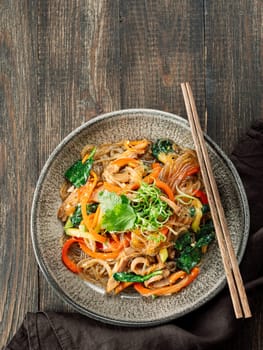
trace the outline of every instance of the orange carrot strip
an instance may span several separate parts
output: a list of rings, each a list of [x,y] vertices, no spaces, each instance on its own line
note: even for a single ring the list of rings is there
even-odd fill
[[[78,195],[79,200],[83,199],[84,196],[87,200],[88,201],[93,191],[97,184],[98,180],[98,178],[95,172],[93,171],[91,171],[91,175],[93,176],[93,180],[89,179],[85,185],[79,188]]]
[[[104,249],[104,253],[105,252],[109,250],[114,251],[119,250],[119,251],[123,248],[128,247],[130,244],[130,240],[131,238],[130,233],[126,233],[125,236],[120,239],[120,236],[116,234],[112,233],[111,234],[112,240],[109,241],[110,248],[108,248]]]
[[[186,287],[187,286],[198,276],[199,272],[199,268],[196,267],[192,269],[191,273],[184,278],[179,282],[173,285],[154,289],[150,289],[145,287],[142,283],[135,283],[134,286],[135,290],[144,296],[156,295],[157,296],[163,295],[167,295],[179,292],[181,289]]]
[[[120,158],[118,159],[117,159],[111,162],[112,165],[116,165],[120,167],[122,167],[126,165],[130,165],[137,166],[140,162],[139,160],[132,158]]]
[[[78,198],[79,202],[81,200],[83,196],[87,196],[91,190],[91,192],[92,192],[96,186],[98,182],[98,178],[95,172],[93,170],[90,172],[90,176],[87,182],[82,186],[77,189]],[[92,175],[93,179],[91,177]],[[91,189],[92,186],[92,191]]]
[[[110,192],[114,192],[118,194],[121,194],[123,192],[123,188],[120,187],[116,185],[111,184],[107,182],[104,182],[103,184],[103,188],[108,191]]]
[[[114,241],[119,243],[120,241],[118,235],[114,233],[111,233],[111,237],[112,237]]]
[[[96,241],[101,243],[105,243],[107,239],[106,237],[99,234],[92,228],[91,227],[87,227],[88,231],[91,235],[95,242]],[[86,227],[86,224],[85,225]]]
[[[138,140],[133,141],[126,141],[124,144],[125,148],[131,151],[135,151],[137,153],[141,153],[143,149],[147,147],[149,143],[147,140]]]
[[[156,162],[157,163],[153,163],[152,166],[153,170],[150,174],[143,178],[143,182],[145,182],[149,184],[154,182],[155,179],[157,179],[162,169],[162,168],[160,164]]]
[[[168,227],[164,227],[159,230],[161,234],[162,233],[163,235],[167,235],[167,234],[169,230]]]
[[[115,294],[119,294],[119,293],[133,284],[135,282],[121,282],[115,289],[115,291],[114,289]]]
[[[83,165],[89,157],[91,155],[88,153],[83,157],[82,162]]]
[[[92,229],[96,229],[94,228],[98,225],[98,221],[100,214],[100,206],[98,206],[94,215],[92,223]]]
[[[93,225],[91,221],[91,218],[95,219],[93,218],[95,217],[91,215],[93,214],[88,215],[86,209],[87,204],[95,187],[97,183],[97,178],[96,174],[92,171],[93,178],[94,176],[93,182],[89,182],[89,186],[87,187],[87,191],[82,195],[81,204],[81,211],[83,219],[84,224],[89,232],[92,236],[94,240],[103,243],[106,241],[106,237],[99,235],[101,234],[96,233],[94,229],[93,230]]]
[[[110,192],[114,192],[119,195],[131,190],[135,190],[139,188],[140,186],[140,184],[138,183],[127,184],[126,186],[122,188],[116,185],[111,184],[107,182],[104,182],[103,187],[104,189],[109,191]]]
[[[161,168],[162,170],[162,167],[160,163],[158,162],[153,162],[151,166],[152,166],[153,169],[157,168]]]
[[[139,188],[140,186],[140,184],[138,183],[134,183],[126,185],[123,189],[123,193],[124,192],[132,190],[135,190]]]
[[[78,242],[79,244],[79,239],[77,239],[73,237],[73,238],[68,239],[64,244],[62,250],[62,260],[66,267],[70,270],[75,273],[79,273],[79,269],[76,263],[69,258],[68,253],[69,250],[73,243]]]
[[[120,250],[121,247],[122,249],[122,246],[120,242],[119,243],[114,241],[113,241],[109,243],[110,247],[109,251],[110,250],[113,251]]]
[[[201,247],[201,250],[204,255],[207,251],[208,247],[208,246],[209,245],[205,245]]]
[[[177,280],[186,276],[187,275],[185,271],[180,270],[180,271],[175,272],[169,276],[169,280],[170,284],[174,284]]]
[[[114,251],[119,250],[123,247],[123,244],[121,243],[119,238],[117,234],[111,233],[112,240],[110,240],[109,245],[110,245],[110,249]]]
[[[90,256],[96,259],[108,260],[109,259],[115,259],[119,254],[121,249],[117,250],[113,252],[105,253],[99,252],[95,252],[89,249],[85,244],[80,242],[80,246],[83,251],[84,252]]]
[[[149,143],[149,141],[144,139],[143,140],[139,140],[127,141],[128,145],[137,146],[143,147],[143,148],[147,146]]]
[[[162,190],[167,194],[168,198],[174,202],[175,198],[172,190],[166,183],[158,179],[155,180],[155,185]]]

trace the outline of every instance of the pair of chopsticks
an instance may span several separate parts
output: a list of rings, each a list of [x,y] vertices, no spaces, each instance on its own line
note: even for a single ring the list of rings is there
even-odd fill
[[[192,91],[189,83],[182,83],[181,86],[192,135],[196,150],[202,176],[207,195],[218,243],[221,255],[230,292],[236,318],[246,318],[251,317],[251,313],[239,268],[232,244],[230,234],[228,229],[224,212],[221,202],[218,190],[212,169],[204,139],[203,133],[200,124],[196,107]]]

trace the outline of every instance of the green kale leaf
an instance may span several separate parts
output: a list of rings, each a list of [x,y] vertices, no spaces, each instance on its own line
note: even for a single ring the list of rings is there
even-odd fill
[[[94,155],[96,151],[96,148],[93,148],[88,159],[87,159],[83,164],[81,160],[76,161],[65,173],[64,175],[67,180],[73,184],[73,185],[78,188],[86,183],[90,173],[94,160]]]
[[[192,234],[188,231],[187,231],[179,237],[176,241],[175,243],[175,247],[178,251],[182,251],[188,246],[190,246],[193,241],[193,234]]]
[[[214,232],[211,232],[207,234],[202,236],[197,240],[196,245],[198,247],[200,247],[208,245],[214,240],[215,236]]]
[[[116,281],[125,282],[138,282],[140,283],[148,280],[152,277],[162,274],[162,271],[160,270],[156,271],[155,271],[147,275],[141,276],[143,275],[138,275],[133,273],[125,272],[118,272],[113,274],[113,276]]]
[[[204,224],[200,226],[200,229],[197,234],[191,232],[187,232],[180,237],[178,239],[175,243],[175,247],[179,254],[176,259],[177,267],[183,270],[188,273],[190,273],[193,267],[197,265],[200,261],[202,256],[202,247],[210,244],[214,240],[215,236],[214,228],[212,220],[210,220]]]
[[[195,246],[196,247],[187,246],[184,250],[180,255],[176,262],[177,263],[177,267],[181,269],[189,274],[194,266],[195,266],[200,262],[202,254],[200,248]]]
[[[173,152],[173,143],[171,140],[167,139],[158,139],[152,146],[152,152],[153,156],[157,159],[159,159],[159,155],[162,153],[167,154],[171,152]]]
[[[82,217],[81,207],[82,206],[78,205],[75,210],[75,211],[71,217],[70,215],[70,219],[73,227],[78,227],[83,218]],[[98,203],[89,203],[88,205],[87,203],[86,210],[87,214],[90,214],[96,212],[97,206],[98,208]]]

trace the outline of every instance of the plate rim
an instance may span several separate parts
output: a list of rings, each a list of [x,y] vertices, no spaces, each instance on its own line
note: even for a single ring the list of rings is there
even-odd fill
[[[107,324],[130,327],[145,327],[163,324],[179,318],[196,310],[215,297],[226,286],[226,277],[224,276],[223,280],[219,286],[209,295],[209,297],[192,306],[190,310],[183,311],[173,316],[168,316],[150,321],[136,321],[118,320],[108,317],[100,315],[81,306],[67,295],[49,272],[44,261],[39,254],[39,249],[37,245],[35,234],[36,214],[38,199],[40,195],[42,185],[46,174],[52,164],[54,158],[72,138],[78,135],[85,129],[101,120],[113,118],[125,114],[129,114],[133,115],[137,113],[164,116],[176,120],[190,131],[188,120],[176,114],[155,109],[145,108],[127,108],[105,113],[99,115],[87,121],[78,127],[74,129],[60,141],[50,154],[40,172],[38,179],[36,183],[31,206],[30,225],[31,239],[36,260],[40,269],[48,283],[53,289],[58,296],[60,298],[71,306],[77,311],[82,314],[96,320]],[[236,181],[244,213],[244,230],[242,240],[238,249],[237,256],[238,264],[242,261],[246,248],[249,235],[250,217],[248,202],[244,187],[241,179],[232,161],[220,147],[204,132],[204,136],[205,140],[209,145],[227,165]]]

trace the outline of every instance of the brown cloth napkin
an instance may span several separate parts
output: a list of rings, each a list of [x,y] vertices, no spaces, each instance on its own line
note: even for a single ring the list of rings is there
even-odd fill
[[[77,313],[63,313],[47,312],[27,313],[20,328],[5,349],[7,350],[42,349],[54,350],[58,349],[69,350],[79,349],[114,350],[149,349],[153,350],[158,349],[174,350],[215,349],[224,341],[235,335],[243,322],[249,322],[249,320],[235,320],[232,304],[227,287],[208,303],[190,314],[167,324],[146,328],[129,328],[109,325],[97,322]],[[241,273],[244,281],[250,304],[253,313],[255,307],[253,303],[256,293],[262,292],[263,282],[262,265],[263,237],[263,137],[263,121],[257,121],[252,124],[250,129],[234,150],[231,158],[240,175],[247,193],[250,208],[251,220],[251,230],[246,251],[241,266]]]

